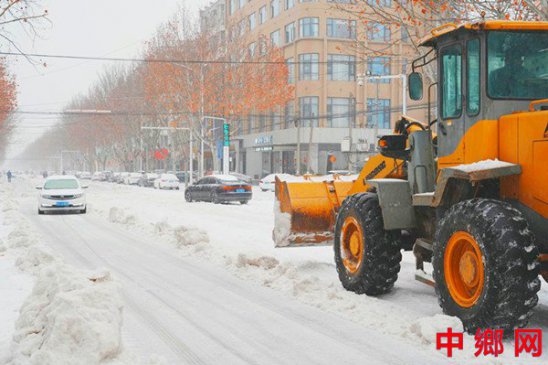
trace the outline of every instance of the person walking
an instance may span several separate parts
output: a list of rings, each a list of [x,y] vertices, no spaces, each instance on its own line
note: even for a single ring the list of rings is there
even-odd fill
[[[8,182],[11,183],[12,175],[12,174],[11,170],[8,170],[7,175]]]

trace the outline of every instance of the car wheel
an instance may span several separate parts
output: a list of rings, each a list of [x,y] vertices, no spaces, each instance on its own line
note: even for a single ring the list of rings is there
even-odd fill
[[[39,209],[38,208],[38,213],[39,215],[43,215],[45,212]]]
[[[212,191],[210,195],[210,201],[216,204],[219,204],[220,202],[218,198],[217,192],[216,191]]]
[[[180,190],[180,187],[176,187],[176,190]]]
[[[248,200],[244,200],[240,201],[240,204],[245,205],[248,203]]]
[[[192,198],[191,193],[190,191],[186,191],[185,194],[185,200],[188,202],[192,202]]]
[[[81,210],[80,209],[80,214],[86,214],[87,212],[87,207],[85,208]]]

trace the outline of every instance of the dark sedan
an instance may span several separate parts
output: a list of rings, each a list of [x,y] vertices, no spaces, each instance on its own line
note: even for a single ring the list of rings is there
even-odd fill
[[[252,195],[251,185],[246,183],[231,175],[213,175],[202,178],[195,184],[188,187],[185,192],[185,198],[187,202],[198,201],[207,201],[217,203],[237,201],[244,205],[251,199]]]

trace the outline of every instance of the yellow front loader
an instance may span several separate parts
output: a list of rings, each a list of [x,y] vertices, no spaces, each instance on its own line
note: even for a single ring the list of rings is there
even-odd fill
[[[460,317],[469,333],[479,328],[499,328],[509,333],[515,328],[525,326],[537,302],[541,275],[548,280],[548,22],[485,21],[460,25],[448,24],[433,30],[421,44],[430,51],[414,61],[408,84],[411,99],[420,100],[425,89],[419,69],[433,62],[437,67],[437,119],[423,124],[404,116],[396,125],[395,134],[380,137],[378,146],[379,154],[369,158],[356,181],[296,182],[276,181],[276,196],[274,240],[277,247],[289,247],[333,244],[336,266],[342,285],[348,290],[369,295],[381,295],[391,290],[400,272],[401,250],[412,250],[416,258],[417,278],[434,286],[444,313]],[[425,273],[424,262],[432,263],[433,273]]]

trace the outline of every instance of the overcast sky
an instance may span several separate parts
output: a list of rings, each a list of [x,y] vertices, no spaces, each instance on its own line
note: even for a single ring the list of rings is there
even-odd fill
[[[41,37],[32,41],[22,32],[16,34],[18,43],[23,51],[31,53],[95,56],[126,57],[138,56],[143,48],[143,42],[153,35],[158,26],[170,18],[179,5],[184,5],[192,12],[193,16],[198,17],[198,10],[211,2],[210,0],[44,0],[51,24],[41,32]],[[110,63],[94,61],[47,59],[47,67],[34,66],[23,59],[8,58],[10,70],[16,76],[19,87],[18,105],[20,110],[54,111],[62,109],[74,96],[85,93],[94,82],[98,74]],[[35,139],[49,126],[54,125],[58,117],[21,115],[19,127],[11,141],[7,158],[12,158],[22,151],[25,145]]]

